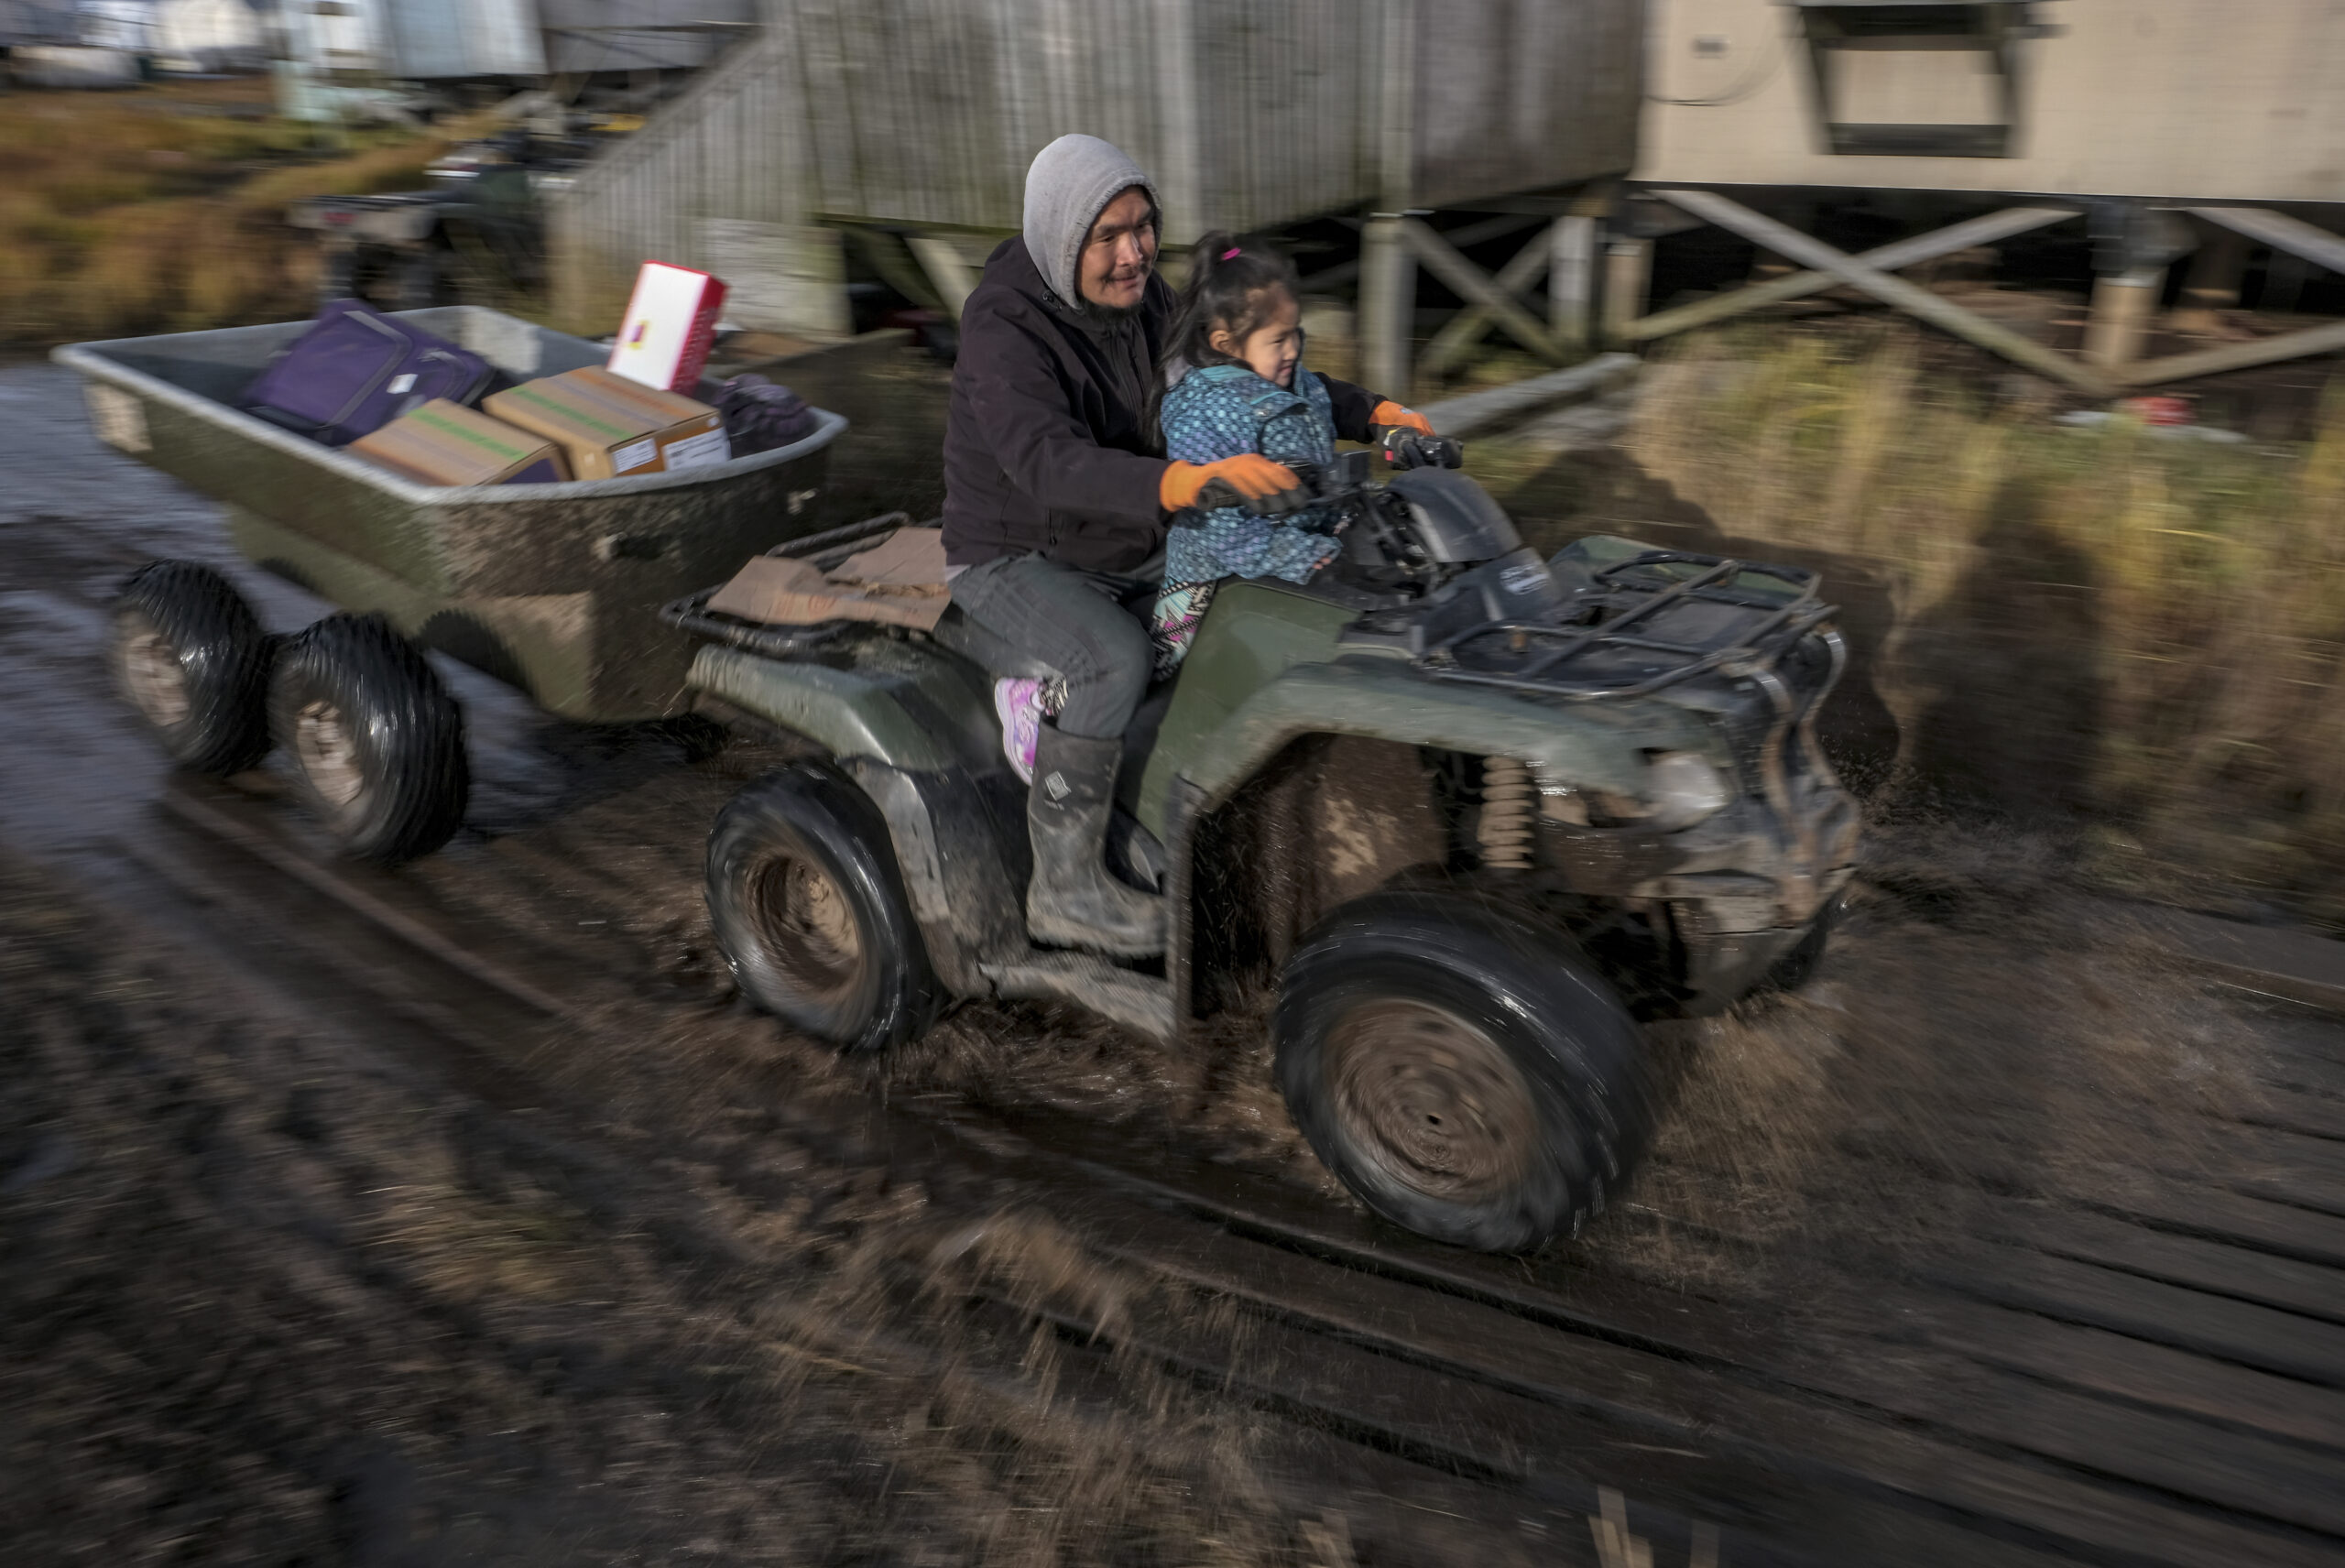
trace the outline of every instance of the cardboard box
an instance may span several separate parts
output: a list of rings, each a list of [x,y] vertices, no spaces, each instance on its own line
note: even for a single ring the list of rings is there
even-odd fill
[[[655,261],[644,262],[605,368],[658,390],[677,391],[695,387],[707,358],[725,294],[725,284],[709,274]]]
[[[435,399],[350,444],[346,449],[420,484],[446,486],[564,482],[571,477],[560,449],[542,438],[445,399]]]
[[[594,397],[630,419],[642,420],[659,445],[663,468],[669,471],[724,463],[732,455],[719,410],[683,395],[649,388],[601,367],[585,367],[554,378]]]
[[[710,610],[767,624],[806,625],[838,619],[856,619],[933,630],[949,603],[940,530],[906,527],[878,547],[853,557],[827,575],[804,560],[769,556],[754,558],[708,602]]]
[[[683,398],[637,387],[646,397],[660,397],[681,407],[660,408],[621,402],[599,391],[586,377],[619,380],[598,367],[531,381],[485,398],[482,410],[517,428],[541,436],[562,448],[574,478],[594,480],[663,472],[668,468],[667,449],[679,449],[684,460],[675,466],[691,466],[696,442],[714,424],[722,441],[721,419],[714,410]]]

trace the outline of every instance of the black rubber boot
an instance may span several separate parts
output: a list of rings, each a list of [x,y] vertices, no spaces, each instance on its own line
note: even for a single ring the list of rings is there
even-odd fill
[[[1125,886],[1105,865],[1104,847],[1122,749],[1120,739],[1072,736],[1046,724],[1040,734],[1029,804],[1029,826],[1034,863],[1026,899],[1029,932],[1037,942],[1122,957],[1145,957],[1162,953],[1165,938],[1162,899]]]

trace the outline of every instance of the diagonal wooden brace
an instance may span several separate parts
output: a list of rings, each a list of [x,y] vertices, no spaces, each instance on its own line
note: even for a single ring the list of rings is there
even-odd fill
[[[2308,260],[2332,272],[2345,273],[2345,237],[2270,209],[2203,206],[2186,209],[2193,215],[2231,230],[2270,246]]]
[[[2128,365],[2117,371],[2118,378],[2127,387],[2152,386],[2345,349],[2345,322],[2331,323],[2262,339]]]
[[[1401,219],[1401,232],[1409,249],[1423,266],[1470,304],[1482,306],[1502,329],[1543,358],[1560,365],[1568,358],[1538,320],[1427,225],[1416,218]]]
[[[1671,189],[1652,191],[1683,210],[1735,233],[1811,270],[1822,272],[1880,300],[2024,366],[2098,397],[2117,397],[2118,384],[2099,370],[2018,334],[1889,273],[1882,272],[1835,248],[1716,193],[1700,190]]]
[[[1421,360],[1421,373],[1429,376],[1441,375],[1454,361],[1480,340],[1489,328],[1491,312],[1477,303],[1468,303],[1433,338]],[[1550,264],[1554,250],[1548,231],[1543,227],[1495,276],[1494,286],[1514,298],[1540,278]]]
[[[2081,215],[2067,208],[2016,207],[1977,217],[1859,254],[1852,259],[1883,272],[1890,272]],[[1769,305],[1809,297],[1842,286],[1842,279],[1821,271],[1805,271],[1746,287],[1627,322],[1618,332],[1627,341],[1645,341],[1699,327]]]

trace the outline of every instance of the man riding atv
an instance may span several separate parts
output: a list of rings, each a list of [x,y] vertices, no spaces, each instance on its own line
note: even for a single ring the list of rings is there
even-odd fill
[[[1167,522],[1216,481],[1254,501],[1295,490],[1292,472],[1256,454],[1205,464],[1165,461],[1150,408],[1173,309],[1172,293],[1155,271],[1162,222],[1154,184],[1126,155],[1100,138],[1070,134],[1048,145],[1029,166],[1022,235],[998,247],[965,306],[948,416],[943,533],[954,602],[965,616],[1063,681],[1064,702],[1039,735],[1027,815],[1034,864],[1026,896],[1027,927],[1036,942],[1137,959],[1162,952],[1166,936],[1162,901],[1119,880],[1102,859],[1125,735],[1148,688],[1153,656],[1140,615],[1158,589]],[[1404,425],[1433,433],[1422,417],[1347,383],[1325,377],[1340,436],[1366,441],[1376,425]]]

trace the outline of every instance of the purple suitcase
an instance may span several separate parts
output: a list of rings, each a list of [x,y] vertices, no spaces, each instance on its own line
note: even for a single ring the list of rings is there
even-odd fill
[[[343,299],[326,306],[312,327],[276,358],[245,393],[239,404],[246,412],[333,447],[345,444],[440,397],[469,407],[487,387],[496,372],[482,357],[401,321],[383,316],[358,299]]]

